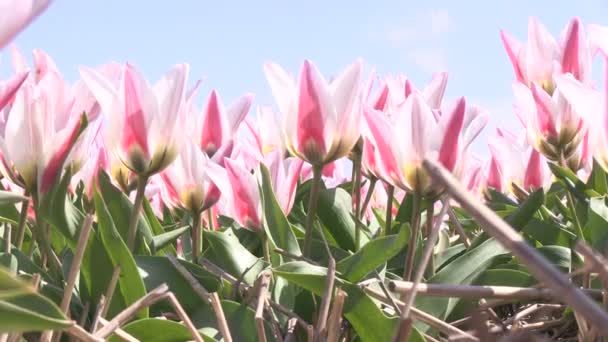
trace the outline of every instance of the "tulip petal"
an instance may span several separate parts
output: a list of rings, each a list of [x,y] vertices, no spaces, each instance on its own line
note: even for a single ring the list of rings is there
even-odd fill
[[[448,79],[448,72],[441,72],[439,73],[435,73],[432,78],[423,91],[424,97],[431,108],[436,109],[440,109],[447,85]]]
[[[290,107],[294,97],[296,94],[296,82],[287,72],[278,65],[274,63],[266,63],[264,66],[264,71],[271,88],[273,96],[279,107],[279,109],[284,115],[288,115],[290,111]]]
[[[517,81],[524,83],[526,83],[523,73],[521,69],[519,58],[521,49],[521,44],[517,40],[504,30],[501,30],[501,37],[503,44],[505,48],[510,61],[511,61],[515,74]]]
[[[259,193],[255,177],[232,159],[225,159],[225,165],[228,178],[232,191],[232,198],[233,208],[235,212],[235,217],[240,224],[247,228],[254,229],[261,229],[260,206],[260,202]]]
[[[562,67],[562,73],[572,73],[576,79],[581,79],[582,75],[579,56],[580,50],[580,21],[578,18],[574,18],[570,24],[566,35],[566,39],[563,50],[564,52],[561,63]]]
[[[460,137],[464,120],[466,106],[464,96],[457,101],[455,109],[450,115],[444,135],[443,141],[440,147],[438,160],[449,170],[453,170],[459,157],[460,141]]]
[[[9,80],[6,82],[0,83],[0,110],[13,100],[16,93],[27,78],[29,72],[22,72],[15,75]]]
[[[23,30],[50,5],[51,0],[8,0],[0,2],[0,50],[3,48]]]

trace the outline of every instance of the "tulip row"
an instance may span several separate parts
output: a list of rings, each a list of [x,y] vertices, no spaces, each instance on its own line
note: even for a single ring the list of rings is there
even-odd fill
[[[60,180],[69,177],[71,193],[81,191],[85,208],[93,208],[102,173],[110,175],[113,185],[132,198],[134,205],[125,245],[134,253],[139,214],[146,198],[161,221],[167,212],[185,213],[192,218],[192,261],[197,262],[202,249],[202,229],[221,230],[223,216],[233,219],[241,227],[266,237],[263,179],[263,168],[268,168],[271,187],[282,215],[289,216],[296,201],[297,187],[311,179],[302,257],[310,257],[318,197],[323,188],[352,188],[353,214],[356,226],[354,253],[362,247],[362,230],[373,224],[381,226],[375,234],[391,234],[395,198],[414,197],[414,215],[402,279],[411,280],[421,214],[421,200],[427,200],[426,214],[433,219],[434,205],[447,190],[428,173],[423,161],[437,161],[481,200],[489,200],[494,190],[522,202],[535,190],[550,188],[554,180],[551,165],[558,165],[586,181],[596,164],[608,172],[608,82],[601,92],[591,84],[591,60],[598,51],[608,58],[608,28],[590,25],[586,36],[579,18],[573,18],[558,41],[533,17],[529,22],[527,43],[523,44],[504,31],[501,36],[515,74],[513,85],[515,112],[525,129],[518,134],[500,128],[489,139],[489,159],[480,161],[470,149],[488,122],[490,113],[460,97],[450,104],[443,101],[449,74],[436,73],[425,87],[418,88],[404,75],[380,77],[373,72],[364,82],[363,61],[355,60],[329,82],[311,61],[305,59],[296,78],[275,63],[266,63],[263,68],[279,111],[260,105],[255,116],[250,115],[254,94],[245,94],[226,107],[217,91],[210,92],[201,110],[195,104],[201,81],[189,84],[189,64],[176,64],[152,86],[133,64],[110,63],[96,67],[80,67],[80,79],[72,85],[65,81],[52,58],[41,50],[34,50],[31,70],[18,48],[12,48],[13,75],[0,85],[0,169],[3,187],[31,199],[31,213],[38,222],[40,200],[53,192]],[[49,5],[50,0],[0,0],[0,49],[4,49],[10,41]],[[429,240],[434,221],[427,220]],[[578,221],[576,234],[585,240]],[[576,218],[573,200],[569,198],[572,215]],[[386,212],[382,225],[376,214]],[[50,248],[40,239],[41,249]],[[344,173],[352,164],[352,175]],[[266,245],[266,261],[271,262]]]

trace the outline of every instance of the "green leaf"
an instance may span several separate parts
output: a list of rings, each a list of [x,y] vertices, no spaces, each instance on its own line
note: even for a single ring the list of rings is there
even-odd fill
[[[163,233],[153,236],[152,241],[152,253],[155,254],[164,248],[168,245],[172,243],[183,233],[189,230],[190,226],[186,226]]]
[[[116,229],[113,219],[109,212],[107,206],[96,189],[94,196],[95,209],[97,214],[99,235],[107,253],[111,260],[113,267],[121,266],[121,274],[118,281],[118,286],[112,300],[109,312],[111,316],[123,310],[146,294],[146,290],[143,282],[139,275],[135,261],[127,246]],[[147,307],[138,312],[137,317],[142,318],[148,317],[148,309]],[[116,299],[119,295],[121,299]]]
[[[608,206],[606,206],[605,199],[604,197],[594,197],[590,199],[588,214],[588,218],[584,229],[589,233],[590,241],[593,248],[605,255],[608,250]]]
[[[123,241],[127,241],[128,237],[128,231],[133,205],[130,199],[121,191],[113,185],[108,175],[101,170],[98,175],[99,190],[106,206]],[[146,219],[140,213],[138,224],[135,246],[135,255],[151,255],[145,241],[152,241],[153,235]]]
[[[350,194],[341,188],[336,188],[332,189],[326,189],[320,190],[317,208],[317,215],[321,221],[342,249],[355,251],[355,221],[351,215],[352,203]],[[365,234],[361,234],[361,245],[364,245],[369,239]]]
[[[166,229],[162,226],[155,214],[148,200],[144,198],[143,205],[143,211],[144,217],[148,224],[154,236],[152,240],[152,244],[153,254],[160,255],[176,255],[176,251],[173,245],[168,244],[163,246],[159,248],[157,242],[155,242],[155,238],[160,235],[165,233]],[[165,217],[169,219],[171,218],[171,215],[165,213]]]
[[[589,189],[585,183],[577,177],[577,175],[569,169],[560,166],[554,163],[548,163],[551,170],[557,178],[563,181],[563,183],[570,192],[581,201],[586,202],[589,197],[600,196],[595,190]]]
[[[231,335],[233,341],[246,342],[254,342],[258,341],[255,322],[255,312],[248,306],[235,302],[222,299],[221,304]],[[215,315],[210,306],[203,306],[190,317],[194,324],[199,330],[199,332],[217,339],[221,338]],[[264,324],[267,339],[269,342],[276,341],[272,332],[272,328],[269,323],[265,319]]]
[[[135,259],[138,269],[138,273],[141,277],[148,291],[166,283],[188,313],[192,312],[201,306],[207,305],[197,294],[187,280],[178,272],[170,261],[166,257],[158,256],[136,256]],[[211,274],[199,266],[183,260],[179,260],[179,263],[187,269],[202,286],[210,292],[214,292],[218,290],[219,286],[219,281]],[[173,310],[170,305],[163,301],[152,307],[152,314],[159,314],[163,311],[169,311]]]
[[[5,268],[0,267],[0,333],[7,332],[41,331],[49,329],[60,329],[73,325],[52,301],[35,292],[33,288],[28,284],[10,274]]]
[[[44,219],[60,232],[66,239],[69,246],[73,249],[76,247],[78,237],[77,234],[84,219],[84,215],[70,200],[68,196],[68,188],[71,178],[71,172],[66,171],[60,182],[57,182],[41,200],[40,209],[43,214]]]
[[[260,167],[262,178],[261,190],[263,202],[264,224],[264,228],[273,249],[278,247],[294,255],[302,255],[296,238],[286,217],[278,203],[273,189],[269,172],[266,166],[262,163]]]
[[[474,285],[489,286],[503,286],[526,287],[533,286],[536,282],[535,278],[526,272],[510,269],[488,269],[480,277],[475,280]]]
[[[258,275],[266,266],[266,262],[252,254],[246,248],[242,246],[237,238],[228,230],[224,232],[210,231],[205,231],[203,235],[205,240],[209,245],[212,253],[208,253],[204,255],[217,265],[223,268],[223,269],[237,278],[239,278],[244,274],[244,282],[250,285],[253,285]]]
[[[587,187],[592,189],[596,191],[596,192],[600,194],[604,194],[608,193],[608,183],[606,173],[603,169],[597,162],[594,158],[593,162],[593,166],[592,171],[587,182]]]
[[[522,231],[525,234],[544,245],[557,245],[571,247],[577,236],[570,231],[562,227],[557,223],[546,220],[541,220],[533,217],[526,225]]]
[[[172,321],[163,319],[151,318],[147,318],[128,323],[128,324],[121,328],[123,330],[140,341],[153,342],[183,342],[192,341],[193,337],[190,331],[182,324]],[[113,334],[109,339],[110,342],[118,342],[124,340]],[[205,342],[210,341],[214,341],[216,340],[201,333],[202,338]]]
[[[505,219],[512,227],[519,231],[532,219],[536,211],[540,209],[544,202],[544,192],[542,188],[530,194],[526,200],[520,204],[521,205],[505,218]]]
[[[556,266],[560,268],[562,271],[567,273],[572,271],[571,255],[572,255],[570,248],[559,246],[543,246],[536,249],[541,254]]]
[[[409,241],[410,231],[409,226],[405,225],[398,234],[381,237],[371,241],[354,254],[342,260],[336,264],[336,270],[341,273],[344,278],[349,281],[355,283],[361,280],[368,274],[379,266],[399,253]]]
[[[451,261],[426,282],[437,284],[455,284],[468,285],[475,281],[475,279],[497,262],[503,256],[508,256],[508,250],[503,247],[499,242],[493,239],[488,239],[476,247],[469,250]],[[416,301],[416,306],[421,309],[441,319],[447,318],[460,299],[456,298],[418,297]]]
[[[340,286],[348,295],[344,304],[343,313],[358,334],[362,341],[391,341],[397,319],[387,317],[369,296],[356,285],[338,278],[336,278],[336,286]],[[325,284],[326,268],[311,265],[305,262],[299,261],[287,263],[273,269],[275,274],[312,292],[319,296],[323,295]],[[420,336],[417,332],[413,332],[412,338],[417,338]]]

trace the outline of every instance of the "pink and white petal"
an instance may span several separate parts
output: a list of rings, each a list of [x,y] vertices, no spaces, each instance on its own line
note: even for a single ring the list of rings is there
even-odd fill
[[[456,106],[453,111],[446,115],[447,121],[446,129],[443,132],[443,140],[439,150],[438,160],[449,170],[453,170],[460,155],[461,133],[463,126],[464,119],[466,108],[466,103],[464,97],[457,100]]]
[[[254,95],[251,93],[247,93],[235,101],[226,109],[227,129],[226,133],[230,134],[230,138],[236,133],[240,125],[247,115],[250,109],[252,103],[254,99]]]
[[[448,72],[440,72],[434,74],[431,80],[427,85],[423,91],[424,97],[432,109],[440,109],[447,85],[448,79]]]
[[[277,64],[273,63],[266,63],[264,66],[264,71],[271,88],[273,96],[279,107],[279,110],[285,115],[291,115],[296,113],[290,113],[292,99],[297,96],[296,82],[293,77],[289,75],[286,71]]]
[[[32,22],[36,18],[47,9],[51,2],[51,0],[6,0],[0,2],[0,50],[2,49]]]
[[[522,48],[520,43],[506,31],[501,30],[501,38],[504,46],[507,52],[508,57],[512,64],[516,77],[517,81],[524,83],[528,83],[523,72],[521,69],[520,60],[521,50]]]
[[[28,76],[28,72],[23,72],[16,74],[9,80],[5,82],[0,83],[0,110],[10,103],[14,98],[16,93],[27,78]]]
[[[528,39],[526,51],[526,72],[529,81],[542,81],[550,79],[552,75],[553,61],[560,58],[558,46],[554,38],[541,23],[537,22],[532,16],[529,20],[528,33]]]

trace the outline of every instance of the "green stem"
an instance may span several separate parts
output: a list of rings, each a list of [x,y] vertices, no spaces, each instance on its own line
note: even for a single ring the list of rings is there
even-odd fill
[[[22,206],[21,208],[19,220],[17,228],[16,247],[17,249],[21,249],[24,239],[25,235],[25,231],[27,219],[27,213],[29,206],[29,199],[22,202]],[[29,194],[28,191],[24,191],[24,196],[28,198]]]
[[[192,260],[195,265],[198,261],[199,255],[202,250],[202,238],[201,219],[201,215],[200,211],[194,211],[192,217],[193,222],[192,227],[192,237],[193,235],[192,242]]]
[[[212,208],[208,208],[210,209],[207,209],[208,221],[208,229],[211,231],[215,230],[214,229],[213,217]]]
[[[394,186],[389,184],[388,187],[386,209],[385,228],[383,234],[383,235],[387,235],[391,233],[392,227],[392,215],[393,203],[395,187]]]
[[[575,232],[578,238],[584,242],[586,241],[584,235],[580,221],[577,214],[574,200],[569,190],[566,190],[566,197],[568,205],[572,215]],[[560,152],[560,165],[564,168],[569,168],[563,152]]]
[[[307,218],[306,219],[305,229],[304,250],[303,254],[305,257],[309,257],[311,248],[314,218],[315,218],[319,193],[322,179],[322,165],[314,165],[313,168],[313,182],[309,198]]]
[[[147,177],[139,177],[137,185],[137,190],[132,212],[129,223],[127,245],[130,251],[133,252],[135,247],[137,228],[139,220],[140,213],[143,205],[143,201],[145,196],[145,190],[147,183]]]
[[[53,272],[59,277],[58,279],[62,277],[62,269],[60,261],[54,253],[52,247],[47,230],[44,225],[40,216],[40,209],[38,199],[36,195],[34,195],[33,200],[36,222],[34,226],[34,230],[33,235],[39,247],[44,261],[44,257],[50,263],[50,267]]]
[[[353,163],[354,172],[355,174],[353,191],[355,196],[355,206],[354,210],[356,219],[355,224],[355,251],[359,250],[360,246],[361,236],[361,226],[360,222],[361,218],[361,191],[360,193],[361,185],[361,153],[355,153]]]
[[[270,264],[271,262],[269,248],[269,244],[268,237],[264,229],[260,230],[262,244],[264,260]]]
[[[410,240],[408,245],[404,267],[403,280],[408,281],[411,279],[416,248],[417,240],[420,228],[420,217],[421,195],[417,193],[414,193],[414,200],[412,209],[411,226],[411,233]]]
[[[370,180],[370,184],[365,198],[362,205],[360,213],[360,217],[363,217],[364,213],[366,212],[372,197],[375,186],[377,182],[377,178],[371,178]]]
[[[431,243],[430,238],[434,228],[433,226],[434,208],[434,201],[431,201],[428,205],[427,209],[426,226],[426,231],[425,235],[427,238],[427,243]],[[427,267],[425,275],[432,276],[434,273],[434,261],[433,257],[432,252],[430,258],[427,264]]]
[[[4,250],[6,254],[10,254],[11,252],[11,230],[12,228],[10,224],[6,223],[2,226],[4,226]]]

